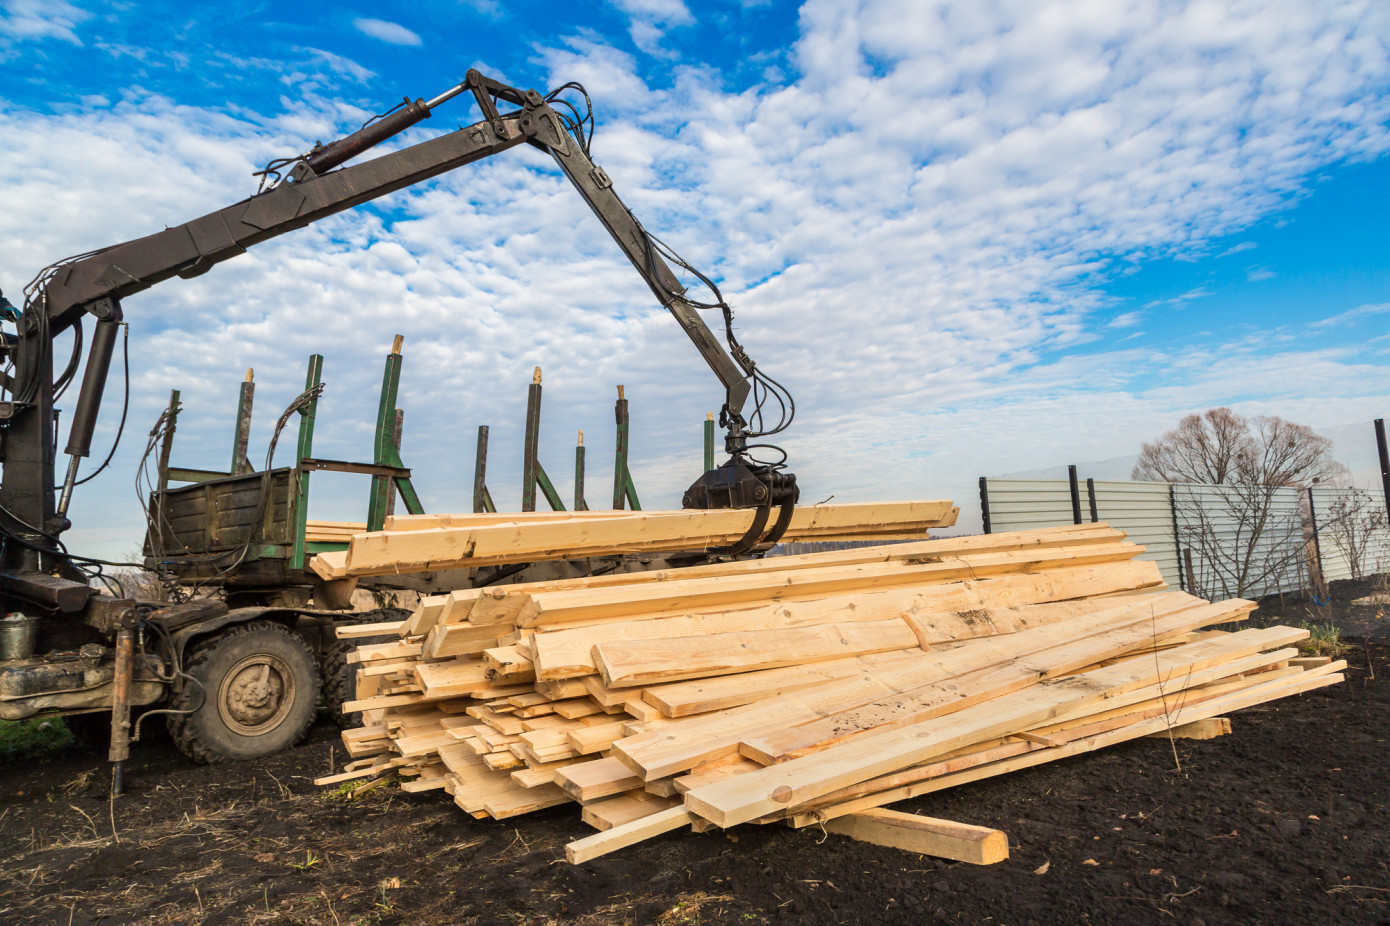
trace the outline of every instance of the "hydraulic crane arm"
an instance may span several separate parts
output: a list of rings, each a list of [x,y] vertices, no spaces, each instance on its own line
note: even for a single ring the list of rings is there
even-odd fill
[[[748,371],[734,362],[684,294],[684,289],[663,259],[652,249],[647,234],[616,194],[605,172],[591,161],[565,129],[558,113],[535,92],[506,87],[472,70],[463,84],[429,102],[417,99],[353,135],[317,149],[298,161],[288,181],[256,196],[156,234],[116,245],[61,267],[42,290],[51,336],[62,332],[102,299],[119,299],[174,276],[193,277],[263,241],[528,141],[551,154],[659,299],[677,319],[727,391],[730,415],[740,415],[749,390]],[[473,89],[487,117],[483,122],[366,162],[333,170],[340,164],[423,119],[463,88]],[[494,95],[525,108],[502,117],[490,101]]]
[[[778,538],[782,530],[762,531],[771,505],[783,504],[782,529],[796,496],[794,478],[774,466],[746,465],[748,429],[742,412],[756,367],[730,335],[733,357],[708,327],[651,238],[613,190],[610,179],[589,158],[560,115],[538,92],[507,87],[470,69],[464,81],[431,100],[409,100],[350,135],[265,170],[278,181],[255,196],[172,228],[47,267],[28,288],[18,343],[14,345],[13,403],[0,404],[0,419],[5,423],[7,459],[0,489],[0,528],[24,531],[25,544],[47,547],[68,525],[66,514],[80,459],[88,455],[121,316],[120,299],[172,277],[194,277],[254,245],[387,194],[525,143],[550,153],[661,302],[673,314],[725,388],[726,448],[733,458],[701,492],[685,498],[689,507],[758,507],[763,509],[740,549]],[[79,323],[85,314],[98,319],[83,384],[73,416],[66,452],[71,458],[60,501],[54,505],[52,347],[55,335]],[[463,92],[471,92],[484,116],[484,121],[364,162],[343,166],[349,160],[429,117],[434,108]],[[498,100],[521,108],[501,115],[495,106]]]

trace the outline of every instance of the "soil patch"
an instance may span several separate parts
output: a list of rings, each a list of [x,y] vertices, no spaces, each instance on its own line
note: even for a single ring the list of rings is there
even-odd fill
[[[472,821],[439,792],[413,795],[382,787],[357,800],[336,799],[311,783],[344,759],[334,727],[322,722],[302,746],[260,762],[208,767],[191,766],[166,740],[137,744],[128,767],[129,794],[108,800],[109,771],[101,755],[71,749],[39,759],[0,763],[0,923],[419,924],[592,924],[917,923],[1349,922],[1390,922],[1390,778],[1384,771],[1390,716],[1390,650],[1357,645],[1348,683],[1235,714],[1233,735],[1202,743],[1148,739],[896,805],[900,809],[1001,828],[1011,837],[1011,859],[984,869],[861,844],[819,830],[747,826],[725,833],[675,833],[576,868],[563,862],[563,844],[589,832],[572,805],[504,822]]]

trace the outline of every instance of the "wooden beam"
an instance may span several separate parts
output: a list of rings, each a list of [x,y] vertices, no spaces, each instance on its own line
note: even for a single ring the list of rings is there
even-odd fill
[[[696,818],[682,806],[675,806],[611,828],[603,832],[572,842],[566,846],[566,858],[572,864],[578,864],[670,831],[681,828],[693,822]]]
[[[1225,639],[1186,645],[1155,655],[1153,659],[1134,660],[1039,685],[922,723],[880,733],[871,733],[841,745],[687,792],[686,805],[692,812],[725,828],[813,799],[850,783],[917,764],[957,748],[1017,730],[1027,729],[1052,716],[1134,688],[1147,687],[1228,657],[1246,642],[1238,632]]]
[[[884,809],[872,809],[831,820],[826,823],[826,830],[860,841],[926,855],[980,865],[994,864],[1009,858],[1007,835],[1000,830]]]
[[[822,599],[837,593],[861,594],[872,589],[912,587],[1017,573],[1036,573],[1050,568],[1130,561],[1145,549],[1135,544],[1117,543],[1072,549],[1068,548],[980,554],[955,557],[853,565],[723,577],[672,580],[668,582],[610,588],[534,593],[517,618],[518,626],[528,627],[668,612],[706,611],[749,602],[761,604],[792,599]]]
[[[875,622],[819,625],[803,628],[762,630],[660,640],[604,643],[594,647],[594,656],[607,686],[620,687],[732,674],[747,671],[819,662],[844,657],[919,647],[919,639],[902,618]]]
[[[1180,738],[1196,740],[1207,740],[1232,733],[1232,728],[1230,719],[1226,717],[1212,717],[1182,724],[1171,728],[1148,735],[1154,738]]]
[[[871,794],[793,817],[793,824],[799,826],[824,822],[832,818],[887,804],[1092,751],[1163,730],[1170,722],[1170,717],[1156,717],[1088,738],[1078,739],[1056,748],[1037,748],[1027,754]],[[1192,706],[1180,706],[1177,713],[1188,721],[1228,713],[1247,707],[1338,683],[1344,679],[1340,674],[1319,675],[1304,674],[1261,685],[1252,685],[1234,694]]]
[[[779,572],[836,565],[901,561],[921,557],[966,555],[971,553],[1002,552],[1120,542],[1126,535],[1103,524],[1094,524],[954,538],[868,547],[859,547],[808,554],[736,561],[675,569],[652,570],[518,584],[484,589],[470,619],[474,622],[514,621],[527,597],[537,592],[600,588],[688,579],[751,574],[759,572]]]
[[[322,578],[387,574],[582,555],[597,551],[606,553],[690,549],[726,544],[745,533],[753,513],[742,509],[709,510],[693,510],[664,514],[634,513],[622,518],[572,518],[542,523],[504,523],[468,528],[446,527],[412,531],[381,531],[355,536],[345,558],[323,553],[310,564]],[[918,529],[953,525],[958,511],[949,501],[917,501],[911,502],[813,506],[796,509],[785,539],[839,532],[900,532],[908,526]]]

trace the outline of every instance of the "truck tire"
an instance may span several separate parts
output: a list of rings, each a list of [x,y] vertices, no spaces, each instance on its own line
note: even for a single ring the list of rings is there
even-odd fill
[[[356,699],[356,686],[359,664],[348,662],[348,656],[360,646],[398,641],[392,634],[373,637],[334,641],[325,652],[322,663],[323,691],[324,706],[332,719],[342,730],[363,726],[361,712],[344,713],[342,703]],[[412,615],[407,609],[387,608],[355,615],[350,623],[372,623],[406,619]]]
[[[171,707],[191,713],[169,715],[167,725],[179,749],[196,762],[208,763],[259,758],[278,752],[300,741],[315,720],[320,690],[320,677],[311,650],[302,638],[278,623],[254,621],[224,631],[196,645],[186,661],[185,670],[203,686],[188,684],[173,700]]]

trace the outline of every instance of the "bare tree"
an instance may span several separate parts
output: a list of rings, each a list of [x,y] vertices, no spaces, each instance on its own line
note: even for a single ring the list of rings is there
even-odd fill
[[[1300,489],[1308,484],[1341,481],[1345,470],[1330,458],[1331,442],[1306,427],[1275,417],[1246,418],[1225,407],[1185,417],[1175,429],[1144,445],[1131,477],[1137,480],[1175,483],[1176,515],[1185,545],[1192,547],[1201,574],[1191,577],[1193,589],[1209,596],[1234,596],[1296,585],[1306,569]]]
[[[1339,491],[1322,516],[1322,536],[1336,548],[1346,560],[1353,579],[1359,580],[1384,568],[1383,557],[1377,556],[1377,540],[1384,541],[1383,532],[1386,527],[1386,512],[1381,501],[1371,493],[1354,489]]]

